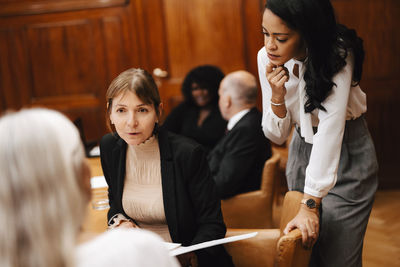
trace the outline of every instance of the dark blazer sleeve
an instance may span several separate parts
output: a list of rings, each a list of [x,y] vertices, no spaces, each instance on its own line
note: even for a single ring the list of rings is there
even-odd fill
[[[188,173],[187,178],[191,180],[187,184],[191,201],[193,202],[194,210],[196,214],[198,229],[192,243],[194,244],[214,239],[223,238],[226,232],[226,228],[222,216],[220,205],[220,200],[218,197],[215,184],[211,177],[208,166],[205,153],[202,147],[198,146],[193,151],[187,163],[187,171]]]
[[[107,215],[108,220],[116,214],[120,213],[126,215],[123,210],[120,203],[121,196],[117,195],[118,188],[117,184],[119,183],[117,175],[118,171],[114,167],[114,162],[119,160],[116,158],[113,159],[113,154],[118,156],[120,155],[119,150],[120,152],[117,142],[118,138],[112,134],[107,134],[101,139],[100,144],[100,151],[101,163],[104,176],[108,185],[108,192],[109,202],[110,208]]]
[[[159,138],[162,166],[163,183],[164,205],[167,220],[173,242],[181,243],[185,245],[190,245],[225,237],[226,229],[223,221],[219,198],[217,194],[215,183],[211,176],[203,147],[190,139],[170,133],[166,134],[162,129],[159,134]],[[200,266],[232,266],[231,258],[221,246],[213,247],[196,251],[199,260]]]
[[[192,242],[194,244],[215,239],[219,239],[225,237],[226,231],[226,227],[223,221],[219,197],[218,197],[215,183],[210,174],[204,150],[200,147],[197,147],[193,152],[188,163],[188,169],[190,169],[190,181],[188,185],[191,199],[192,199],[198,227],[197,231]],[[199,262],[199,266],[217,267],[233,267],[233,263],[230,256],[222,246],[214,246],[206,249],[195,251]]]

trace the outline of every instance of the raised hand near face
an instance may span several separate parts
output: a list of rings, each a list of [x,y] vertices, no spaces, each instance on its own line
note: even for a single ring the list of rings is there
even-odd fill
[[[289,79],[289,73],[286,67],[282,66],[276,66],[270,62],[267,64],[266,71],[266,76],[272,90],[271,101],[274,103],[283,103],[284,101],[284,96],[286,95],[286,91],[285,84]]]

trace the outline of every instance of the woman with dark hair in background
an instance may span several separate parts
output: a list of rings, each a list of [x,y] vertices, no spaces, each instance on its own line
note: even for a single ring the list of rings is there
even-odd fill
[[[218,91],[220,82],[224,78],[224,74],[218,67],[210,65],[202,65],[191,70],[186,76],[182,85],[182,93],[184,97],[184,102],[172,110],[166,119],[163,125],[165,128],[175,133],[190,137],[205,147],[207,151],[211,150],[225,133],[226,126],[227,122],[221,116],[218,106]]]
[[[364,52],[362,42],[355,32],[336,22],[333,8],[329,0],[268,0],[264,11],[262,25],[265,45],[258,53],[259,73],[263,96],[263,129],[266,136],[272,141],[279,144],[283,143],[291,133],[292,124],[296,127],[289,149],[289,155],[286,172],[289,189],[304,192],[301,208],[296,217],[286,226],[285,233],[295,228],[299,228],[303,236],[303,244],[310,249],[314,243],[310,266],[361,266],[363,240],[377,185],[377,172],[378,168],[374,146],[363,115],[366,111],[366,95],[358,85],[361,79]]]

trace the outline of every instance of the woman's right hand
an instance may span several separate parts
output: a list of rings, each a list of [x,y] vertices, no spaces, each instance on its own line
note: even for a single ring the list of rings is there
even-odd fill
[[[284,97],[286,94],[286,89],[284,85],[289,79],[289,74],[287,68],[282,65],[283,66],[277,66],[269,62],[266,67],[266,76],[272,90],[271,101],[275,103],[281,103],[285,101]]]

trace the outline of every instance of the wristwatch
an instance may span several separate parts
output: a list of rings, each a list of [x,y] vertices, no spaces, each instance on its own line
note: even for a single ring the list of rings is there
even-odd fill
[[[303,199],[301,200],[301,204],[307,205],[306,206],[310,209],[317,209],[319,208],[319,204],[316,203],[314,199],[310,198],[308,199]]]

